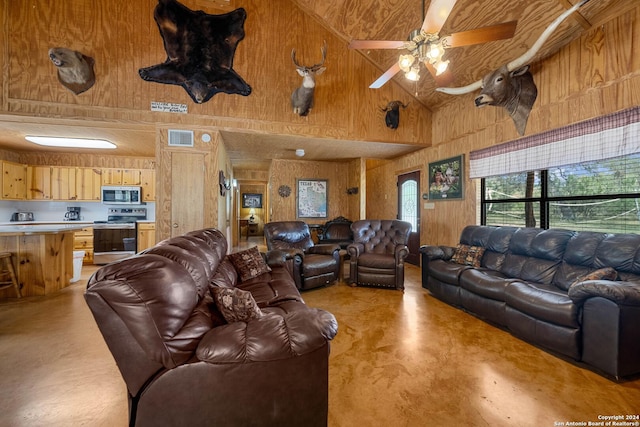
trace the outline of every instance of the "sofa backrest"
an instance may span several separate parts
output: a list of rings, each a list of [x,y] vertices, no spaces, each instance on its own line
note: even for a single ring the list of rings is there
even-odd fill
[[[464,228],[461,234],[460,241],[461,244],[472,246],[479,246],[485,248],[481,263],[481,266],[492,270],[500,271],[508,250],[512,235],[518,228],[514,227],[480,226],[476,225],[472,225]]]
[[[227,243],[223,233],[214,229],[206,229],[163,241],[138,255],[109,264],[99,269],[89,280],[85,294],[85,298],[126,382],[130,393],[135,396],[145,380],[162,368],[173,368],[191,359],[200,340],[213,326],[208,305],[212,301],[208,291],[208,286],[227,250]]]
[[[359,220],[354,222],[351,226],[355,243],[360,243],[364,245],[364,252],[382,254],[394,254],[397,245],[406,245],[411,229],[411,224],[407,222],[398,220]]]

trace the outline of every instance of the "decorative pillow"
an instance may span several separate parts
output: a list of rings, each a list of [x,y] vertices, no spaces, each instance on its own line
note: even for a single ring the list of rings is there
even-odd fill
[[[237,322],[247,322],[252,319],[262,317],[263,313],[258,306],[250,292],[241,290],[236,288],[222,288],[216,287],[212,289],[212,295],[217,307],[225,319],[228,323]]]
[[[480,267],[481,263],[482,257],[485,251],[484,247],[464,245],[465,244],[458,244],[454,253],[451,259],[453,262],[464,265],[469,265],[475,267]]]
[[[267,272],[271,272],[271,269],[265,262],[256,245],[246,250],[230,254],[228,256],[240,276],[240,281],[245,281],[256,277]]]
[[[570,285],[572,286],[578,283],[590,280],[616,280],[617,276],[617,272],[614,268],[610,267],[605,267],[586,274],[579,277]]]

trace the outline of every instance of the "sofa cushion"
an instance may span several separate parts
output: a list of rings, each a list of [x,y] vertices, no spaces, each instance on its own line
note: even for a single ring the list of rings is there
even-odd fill
[[[246,250],[230,254],[228,256],[239,274],[241,281],[245,281],[259,276],[271,270],[264,260],[257,247],[255,246]]]
[[[466,269],[460,275],[460,287],[464,288],[473,293],[488,298],[499,301],[505,301],[505,290],[509,283],[515,280],[507,278],[501,273],[497,271],[484,269]]]
[[[464,270],[471,269],[472,267],[467,265],[463,265],[442,260],[434,260],[429,262],[428,271],[429,271],[429,275],[442,282],[458,286],[458,279],[460,275]]]
[[[226,321],[230,323],[237,322],[246,322],[253,319],[262,317],[263,313],[258,306],[250,292],[235,288],[227,288],[213,287],[212,294],[217,307],[224,317]]]
[[[358,258],[358,265],[361,267],[373,267],[381,269],[395,269],[396,265],[394,256],[387,254],[383,254],[377,253],[370,252],[361,254]]]
[[[481,263],[482,257],[485,251],[485,248],[478,246],[473,246],[462,244],[458,244],[451,260],[456,263],[464,265],[469,265],[475,267],[480,267]]]
[[[552,285],[548,285],[537,283],[514,281],[507,286],[505,293],[506,301],[508,306],[539,320],[558,325],[576,328],[580,328],[579,319],[579,306],[573,302],[565,292]]]

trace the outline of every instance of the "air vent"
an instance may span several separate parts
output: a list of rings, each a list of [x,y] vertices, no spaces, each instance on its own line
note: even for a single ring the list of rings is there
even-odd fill
[[[171,128],[168,132],[168,146],[194,147],[194,132],[185,130],[171,130]]]

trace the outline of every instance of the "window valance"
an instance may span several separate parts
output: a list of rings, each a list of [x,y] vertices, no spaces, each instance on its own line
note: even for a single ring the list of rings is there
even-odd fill
[[[543,169],[621,156],[640,152],[640,105],[631,108],[548,131],[472,152],[470,154],[470,178],[478,178]]]

